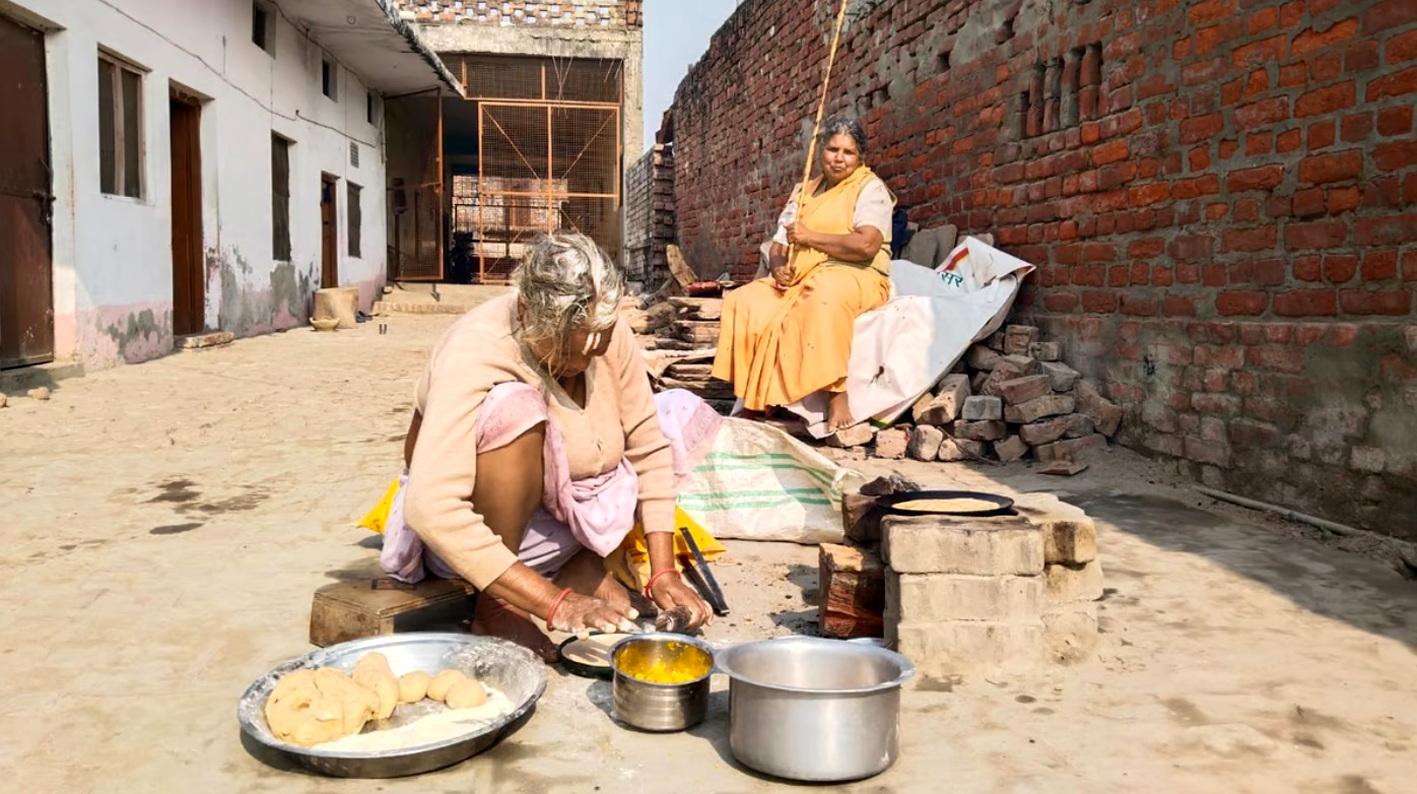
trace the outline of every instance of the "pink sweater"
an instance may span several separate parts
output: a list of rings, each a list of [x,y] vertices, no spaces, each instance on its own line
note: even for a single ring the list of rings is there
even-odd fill
[[[434,553],[476,587],[485,588],[516,562],[516,555],[486,526],[471,500],[477,472],[476,433],[478,411],[490,388],[503,382],[518,381],[532,385],[545,396],[550,414],[562,434],[573,480],[604,474],[626,459],[639,477],[640,497],[638,516],[646,532],[674,532],[675,493],[672,454],[668,440],[661,431],[647,371],[631,330],[623,319],[617,323],[609,351],[587,369],[587,406],[582,410],[513,335],[518,323],[514,293],[484,303],[456,322],[439,341],[417,386],[416,405],[423,418],[412,459],[405,499],[405,519]]]

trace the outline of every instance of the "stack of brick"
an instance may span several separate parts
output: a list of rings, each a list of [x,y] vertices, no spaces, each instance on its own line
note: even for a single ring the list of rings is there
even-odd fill
[[[1059,342],[1041,340],[1038,327],[1012,325],[970,348],[954,372],[942,379],[938,387],[920,398],[911,411],[912,424],[902,424],[876,432],[862,425],[843,433],[830,442],[835,446],[872,445],[873,455],[882,458],[949,462],[985,458],[1009,463],[1029,457],[1045,463],[1073,461],[1091,450],[1104,448],[1121,426],[1123,410],[1100,393],[1098,387],[1062,361]]]
[[[1045,661],[1064,664],[1082,661],[1093,652],[1097,636],[1097,603],[1103,596],[1094,522],[1081,511],[1045,495],[1029,495],[1016,515],[986,518],[946,516],[886,516],[880,519],[886,584],[885,639],[916,664],[923,676],[938,677],[973,672],[1027,669]]]
[[[721,410],[730,409],[734,400],[731,384],[711,377],[712,360],[717,348],[723,300],[712,298],[671,297],[642,309],[627,309],[630,325],[641,348],[645,353],[656,389],[683,389],[692,392]]]

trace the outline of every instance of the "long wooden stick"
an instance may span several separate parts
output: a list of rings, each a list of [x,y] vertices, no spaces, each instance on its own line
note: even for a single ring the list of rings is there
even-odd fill
[[[821,95],[812,133],[809,143],[808,155],[805,163],[801,189],[799,194],[797,216],[794,220],[800,219],[807,192],[816,151],[816,146],[829,93],[830,80],[848,7],[850,0],[841,0],[827,62],[825,67]],[[794,243],[789,249],[789,263],[795,258],[796,247]]]

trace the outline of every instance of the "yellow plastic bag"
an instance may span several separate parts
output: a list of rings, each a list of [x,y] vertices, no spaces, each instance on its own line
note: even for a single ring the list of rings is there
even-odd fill
[[[648,550],[642,527],[637,524],[627,537],[619,549],[605,558],[605,567],[626,587],[639,591],[648,580],[651,572]],[[676,527],[686,527],[705,558],[711,562],[722,556],[726,551],[722,544],[699,525],[681,508],[676,507]],[[692,555],[692,551],[680,533],[676,532],[674,539],[675,563],[677,569],[682,570],[681,558]]]
[[[393,500],[398,490],[399,484],[397,477],[389,487],[380,501],[360,522],[358,526],[380,534],[384,533],[386,521],[391,510]]]

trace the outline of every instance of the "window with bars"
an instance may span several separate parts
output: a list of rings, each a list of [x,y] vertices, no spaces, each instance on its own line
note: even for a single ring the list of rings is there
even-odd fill
[[[273,133],[271,141],[273,243],[272,253],[273,258],[278,261],[290,261],[292,256],[291,249],[290,218],[290,155],[291,141]]]
[[[101,187],[103,193],[134,198],[143,198],[143,149],[141,116],[143,75],[137,68],[105,54],[100,54],[98,61],[99,99],[99,124]]]
[[[362,218],[361,197],[362,187],[352,183],[347,183],[347,205],[348,221],[347,225],[348,243],[348,256],[355,258],[361,258]]]

